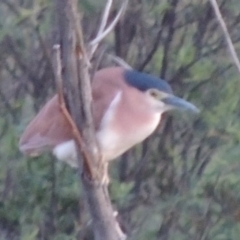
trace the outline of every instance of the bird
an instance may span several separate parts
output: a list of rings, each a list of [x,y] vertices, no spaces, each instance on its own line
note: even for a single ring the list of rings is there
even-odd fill
[[[166,81],[155,76],[132,69],[126,69],[122,67],[108,67],[97,71],[94,75],[91,83],[93,103],[92,104],[92,112],[94,123],[96,141],[99,147],[103,161],[109,162],[117,158],[134,146],[140,143],[148,137],[154,132],[161,121],[163,113],[174,109],[182,111],[187,111],[195,113],[199,113],[199,109],[193,104],[185,100],[174,95],[171,87]],[[66,163],[74,168],[78,167],[76,146],[71,128],[65,117],[61,111],[57,94],[47,102],[26,128],[20,138],[19,145],[19,150],[26,155],[34,157],[49,151],[53,153],[57,159]]]

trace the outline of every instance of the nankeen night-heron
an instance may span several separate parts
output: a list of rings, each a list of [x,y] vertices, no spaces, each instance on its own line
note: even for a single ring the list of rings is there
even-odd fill
[[[115,159],[131,148],[135,145],[141,142],[154,132],[158,125],[164,112],[175,109],[186,110],[196,112],[200,111],[194,105],[187,101],[178,97],[174,96],[170,86],[166,81],[148,74],[137,72],[139,71],[125,69],[121,67],[112,67],[100,70],[95,73],[92,83],[92,90],[93,102],[92,111],[95,126],[96,138],[101,152],[102,160],[109,161]],[[49,100],[27,127],[20,140],[19,145],[21,151],[26,154],[32,156],[38,155],[45,151],[52,151],[55,156],[60,160],[66,162],[73,167],[77,167],[77,155],[72,133],[68,124],[60,109],[58,97],[54,96],[51,100]]]

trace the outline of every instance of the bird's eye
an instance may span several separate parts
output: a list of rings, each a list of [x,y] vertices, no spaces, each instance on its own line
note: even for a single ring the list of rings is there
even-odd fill
[[[161,100],[169,95],[169,94],[164,92],[157,89],[149,89],[147,92],[150,96],[156,99],[161,101]]]
[[[151,94],[152,97],[157,98],[158,96],[157,92],[156,91],[152,91]]]
[[[148,91],[150,96],[154,97],[155,98],[159,98],[159,92],[157,90],[153,89],[149,89],[149,91]]]

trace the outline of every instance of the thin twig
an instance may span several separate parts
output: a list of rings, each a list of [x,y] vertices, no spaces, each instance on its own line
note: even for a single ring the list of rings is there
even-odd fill
[[[99,37],[104,31],[105,27],[106,27],[108,18],[109,18],[110,12],[112,6],[113,0],[108,0],[107,4],[106,5],[103,13],[102,18],[99,29],[98,31],[95,39]],[[98,46],[98,43],[94,44],[96,45],[93,45],[90,51],[90,58],[92,57]]]
[[[224,21],[221,13],[217,3],[216,0],[210,0],[211,3],[216,15],[218,21],[223,31],[230,53],[239,72],[240,72],[240,62],[235,49],[229,33],[226,25]]]
[[[119,65],[127,69],[133,69],[128,63],[121,58],[113,55],[112,54],[108,54],[108,56],[111,60],[115,62]]]
[[[61,71],[61,65],[60,46],[59,44],[55,44],[53,47],[53,55],[54,67],[54,72],[56,83],[57,90],[60,107],[63,103],[64,104],[63,87]]]
[[[123,1],[122,5],[118,13],[114,19],[105,30],[101,32],[100,31],[98,32],[102,34],[97,34],[96,38],[94,39],[90,42],[90,46],[92,46],[92,49],[90,51],[90,56],[91,58],[97,48],[99,43],[111,32],[118,22],[122,15],[125,11],[128,4],[128,0],[124,0],[126,1]],[[106,12],[106,7],[105,10]],[[102,27],[101,25],[100,27]],[[107,16],[107,13],[106,14]],[[109,16],[109,13],[108,14]]]
[[[107,21],[109,17],[111,8],[112,6],[113,0],[108,0],[108,1],[105,7],[102,18],[101,22],[97,35],[98,36],[103,32],[107,24]]]
[[[128,1],[129,0],[125,0],[122,5],[118,13],[112,22],[104,31],[101,35],[100,35],[90,42],[90,45],[94,45],[99,43],[108,33],[110,33],[115,26],[119,20],[123,13],[126,8]]]

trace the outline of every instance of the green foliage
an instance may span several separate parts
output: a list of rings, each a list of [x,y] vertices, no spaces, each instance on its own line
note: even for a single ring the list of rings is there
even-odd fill
[[[119,204],[117,205],[123,206],[126,201],[130,196],[130,191],[132,190],[133,184],[134,183],[119,183],[118,181],[114,180],[112,180],[111,185],[111,192],[112,200],[117,202]]]
[[[176,94],[192,100],[202,111],[199,117],[173,115],[166,119],[167,124],[162,126],[160,131],[148,141],[146,151],[140,146],[131,154],[126,164],[120,169],[113,162],[112,169],[110,192],[114,206],[118,211],[130,239],[148,240],[238,240],[240,235],[240,162],[240,123],[239,119],[240,87],[239,74],[234,67],[226,49],[225,42],[206,1],[179,1],[175,7],[170,1],[140,1],[132,0],[124,17],[118,27],[119,38],[113,33],[110,41],[105,44],[113,55],[118,47],[119,55],[135,67],[140,66],[153,48],[159,32],[161,33],[156,49],[142,69],[157,76],[164,76],[171,83]],[[53,92],[49,58],[51,51],[51,39],[53,32],[53,2],[49,0],[32,1],[28,0],[14,1],[6,0],[0,3],[0,160],[0,239],[23,240],[41,239],[70,240],[87,235],[91,224],[85,209],[84,199],[76,172],[62,163],[56,163],[49,155],[33,159],[27,159],[18,152],[18,139],[25,126],[49,95]],[[96,24],[100,18],[100,12],[106,1],[83,0],[78,2],[83,14],[84,30],[87,35],[84,39],[89,39],[96,34]],[[236,47],[239,47],[239,24],[237,20],[240,14],[239,1],[222,1],[221,9]],[[121,181],[117,176],[122,174]]]

